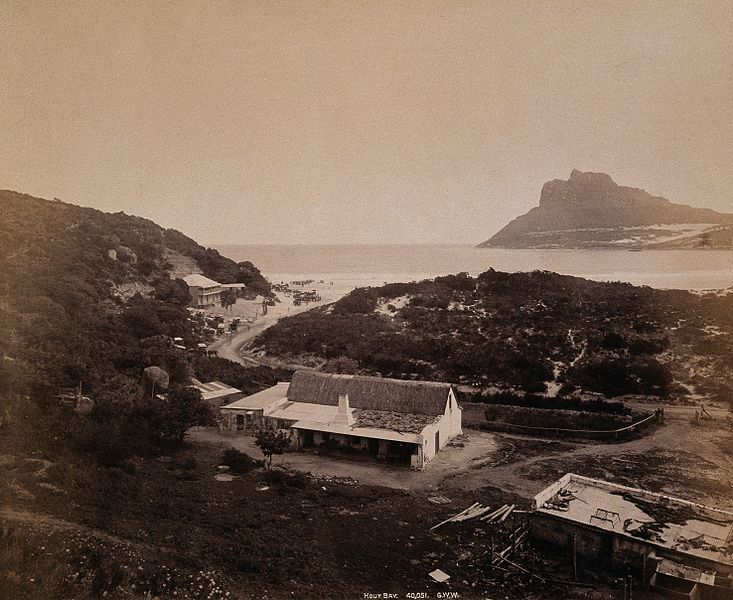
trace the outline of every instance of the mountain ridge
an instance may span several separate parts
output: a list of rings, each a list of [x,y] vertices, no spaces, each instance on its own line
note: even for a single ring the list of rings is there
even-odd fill
[[[706,208],[699,208],[672,202],[662,196],[655,196],[642,189],[619,185],[606,173],[583,172],[573,169],[568,180],[556,179],[545,183],[542,188],[538,206],[513,220],[492,237],[478,245],[478,247],[534,248],[638,247],[715,248],[733,248],[733,214],[722,213]]]

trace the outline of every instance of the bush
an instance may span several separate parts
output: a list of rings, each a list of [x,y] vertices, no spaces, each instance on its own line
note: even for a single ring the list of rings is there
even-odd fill
[[[373,288],[358,288],[336,302],[333,306],[334,313],[357,313],[368,314],[374,311],[377,305],[378,295],[378,291]]]
[[[223,451],[221,460],[222,464],[228,466],[231,471],[236,474],[245,474],[253,470],[259,466],[261,462],[255,460],[245,453],[232,448]]]
[[[475,394],[467,398],[470,402],[517,406],[542,409],[559,409],[583,412],[605,413],[619,415],[632,415],[632,410],[621,401],[610,401],[602,399],[584,400],[578,397],[549,397],[530,394],[522,395],[512,392],[497,392],[489,394]],[[563,387],[574,388],[573,384],[564,384]]]
[[[264,473],[262,478],[263,482],[273,486],[282,487],[288,487],[292,488],[303,489],[307,487],[310,481],[307,475],[298,471],[285,471],[281,469],[274,469]]]
[[[523,407],[503,405],[487,405],[484,412],[486,420],[533,427],[561,428],[566,429],[614,430],[630,425],[634,420],[632,416],[625,416],[606,413],[582,412],[562,410],[541,410]]]

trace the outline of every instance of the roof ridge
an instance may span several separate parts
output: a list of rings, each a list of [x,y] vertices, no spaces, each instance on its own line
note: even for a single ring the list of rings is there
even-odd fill
[[[425,380],[413,380],[388,377],[338,373],[328,373],[307,369],[299,369],[293,374],[305,374],[325,378],[334,378],[354,380],[364,380],[386,382],[392,382],[401,384],[420,385],[425,385],[443,387],[452,387],[453,383],[445,382]]]
[[[434,415],[443,414],[452,386],[448,383],[394,379],[390,378],[323,373],[309,370],[298,370],[293,376],[287,395],[290,401],[329,405],[338,405],[340,396],[348,393],[351,408],[387,410],[403,413]]]

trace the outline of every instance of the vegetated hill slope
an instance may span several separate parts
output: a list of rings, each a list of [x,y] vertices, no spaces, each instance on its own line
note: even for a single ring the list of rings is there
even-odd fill
[[[56,424],[63,437],[73,438],[86,450],[102,454],[110,462],[158,438],[176,437],[170,423],[186,424],[197,420],[195,399],[185,390],[193,371],[192,358],[172,345],[171,338],[178,335],[190,343],[197,342],[196,324],[186,308],[190,298],[184,281],[171,279],[165,255],[173,251],[189,258],[208,276],[225,282],[245,282],[251,293],[272,294],[268,283],[251,263],[238,263],[198,244],[177,231],[163,229],[151,221],[121,213],[111,214],[7,191],[0,192],[0,403],[0,425],[12,420],[12,403],[27,394],[47,408],[48,419]],[[167,369],[182,408],[189,399],[192,412],[175,415],[168,411],[170,406],[150,398],[141,385],[143,368],[157,365]],[[78,386],[95,402],[94,411],[85,420],[58,411],[58,388]]]
[[[58,201],[50,201],[10,191],[0,191],[0,258],[3,269],[13,270],[29,261],[32,266],[38,261],[52,262],[55,268],[86,269],[94,271],[95,277],[117,283],[124,283],[146,277],[166,275],[172,268],[164,258],[169,254],[180,254],[189,259],[206,276],[222,283],[245,283],[254,294],[271,295],[270,286],[256,267],[249,261],[239,263],[221,255],[215,249],[205,248],[178,231],[171,229],[164,229],[151,221],[120,212],[111,214]],[[109,258],[109,250],[115,251],[116,259]]]
[[[664,291],[622,283],[602,283],[545,272],[508,274],[490,270],[475,278],[462,274],[419,282],[358,289],[334,304],[284,319],[255,339],[254,350],[295,363],[308,364],[328,370],[372,372],[394,377],[436,379],[508,390],[521,388],[531,393],[549,389],[567,394],[577,387],[609,395],[637,394],[724,396],[732,390],[731,371],[733,356],[733,294],[699,296],[683,291]]]
[[[584,173],[573,169],[568,180],[555,180],[545,183],[542,189],[539,205],[511,222],[478,247],[532,248],[635,247],[674,248],[733,248],[733,214],[724,214],[712,210],[673,203],[664,198],[654,196],[643,190],[617,185],[610,176],[600,173]]]

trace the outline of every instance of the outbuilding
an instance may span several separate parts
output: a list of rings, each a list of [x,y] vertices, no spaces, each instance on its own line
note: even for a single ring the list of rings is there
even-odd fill
[[[217,411],[223,404],[227,404],[242,397],[243,393],[241,390],[216,380],[204,383],[196,379],[192,379],[191,383],[193,387],[200,391],[203,399],[210,408]]]
[[[264,415],[286,400],[289,382],[282,382],[271,387],[254,394],[244,397],[221,407],[220,412],[220,428],[229,431],[249,431],[268,425],[264,418]]]
[[[590,561],[596,565],[608,564],[636,574],[638,579],[670,597],[704,600],[719,600],[733,598],[733,513],[671,496],[568,473],[536,496],[533,501],[531,532],[535,538],[565,549],[575,565],[579,561]]]

